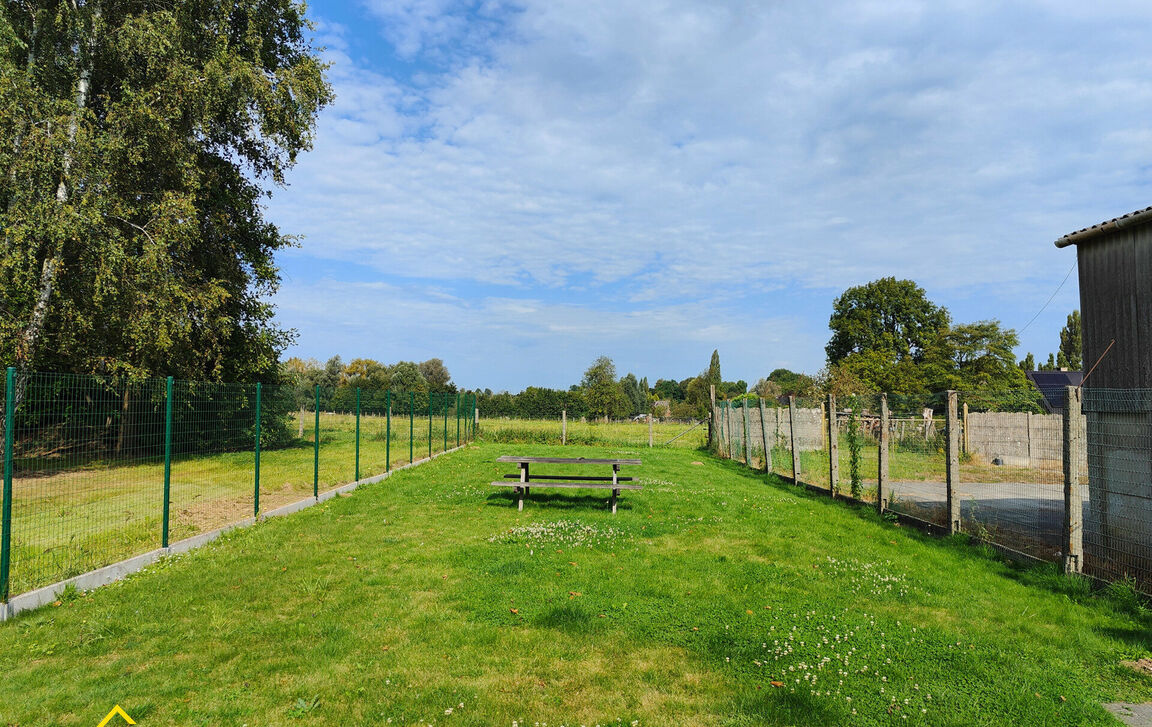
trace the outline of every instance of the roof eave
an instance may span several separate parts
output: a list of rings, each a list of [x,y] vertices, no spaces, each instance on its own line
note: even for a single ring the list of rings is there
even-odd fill
[[[1064,236],[1053,243],[1058,248],[1063,248],[1071,245],[1089,242],[1111,231],[1152,222],[1152,207],[1144,210],[1096,225]]]

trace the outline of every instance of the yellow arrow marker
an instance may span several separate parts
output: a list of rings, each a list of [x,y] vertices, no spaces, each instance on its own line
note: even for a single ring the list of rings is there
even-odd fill
[[[97,727],[106,727],[113,718],[113,717],[119,715],[128,724],[133,725],[137,723],[128,715],[124,711],[119,705],[115,705],[105,718],[99,723]]]

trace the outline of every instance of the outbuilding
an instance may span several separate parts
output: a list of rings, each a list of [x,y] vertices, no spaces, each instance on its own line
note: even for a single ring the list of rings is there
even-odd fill
[[[1084,372],[1083,403],[1086,425],[1089,503],[1084,524],[1084,570],[1108,577],[1133,576],[1146,587],[1152,584],[1152,367],[1152,206],[1069,234],[1056,241],[1057,248],[1076,246],[1080,289]]]

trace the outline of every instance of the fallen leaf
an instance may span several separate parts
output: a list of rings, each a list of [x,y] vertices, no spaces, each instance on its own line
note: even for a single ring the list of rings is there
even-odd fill
[[[696,632],[700,630],[696,627],[692,627],[691,630],[691,631]]]
[[[390,648],[390,646],[386,645],[382,647],[383,652],[384,651],[388,651]]]
[[[1040,693],[1036,692],[1038,693],[1034,693],[1034,696],[1039,699],[1042,698]]]
[[[598,614],[598,617],[601,618],[606,618],[606,615],[604,614]]]
[[[62,601],[56,600],[52,605],[55,607],[61,606],[62,605]]]
[[[753,615],[753,611],[749,609],[750,610],[746,610],[746,613],[749,615]]]
[[[1060,695],[1059,698],[1061,702],[1067,702],[1066,696]]]
[[[518,609],[514,608],[510,608],[510,612],[513,614],[519,614]]]
[[[569,591],[569,595],[573,597],[581,596],[582,594],[583,593],[573,591]]]
[[[784,683],[779,681],[771,681],[770,684],[773,687],[779,688],[784,686]]]
[[[570,560],[569,564],[575,567],[579,565],[575,562],[571,562]]]

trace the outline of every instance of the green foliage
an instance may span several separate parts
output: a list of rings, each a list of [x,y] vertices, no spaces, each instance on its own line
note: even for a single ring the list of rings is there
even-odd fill
[[[1035,371],[1036,369],[1035,359],[1032,353],[1030,351],[1024,359],[1019,362],[1019,368],[1026,372]]]
[[[924,290],[912,281],[887,277],[863,285],[850,288],[835,300],[829,324],[833,336],[826,348],[829,363],[836,364],[854,353],[879,352],[889,361],[898,362],[908,359],[919,360],[930,341],[942,330],[948,326],[949,318],[947,311],[929,301]]]
[[[722,383],[719,354],[718,350],[714,350],[712,354],[709,366],[705,378],[705,382],[709,385],[715,385],[719,388]]]
[[[1073,371],[1081,370],[1083,364],[1082,359],[1082,327],[1080,311],[1077,309],[1068,315],[1065,325],[1060,332],[1060,343],[1056,366]]]
[[[628,412],[629,404],[625,394],[616,377],[616,370],[611,358],[600,355],[585,372],[581,385],[590,416],[612,418],[624,416]]]
[[[861,433],[860,416],[860,405],[858,400],[854,399],[849,414],[847,425],[847,441],[849,452],[850,486],[850,493],[853,498],[860,499],[863,493],[863,488],[861,472],[863,438]]]
[[[0,357],[24,368],[146,376],[165,372],[183,378],[219,381],[269,381],[292,334],[274,326],[269,300],[280,282],[272,254],[293,242],[263,218],[262,199],[311,144],[316,115],[332,99],[322,64],[309,39],[303,6],[290,0],[241,0],[167,3],[114,0],[49,0],[33,3],[5,3],[0,9],[0,129],[0,225],[5,253],[0,258]]]

